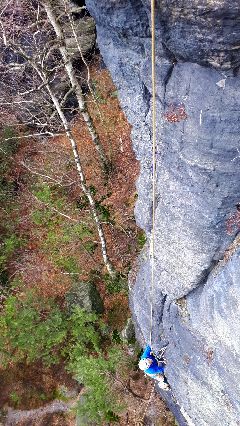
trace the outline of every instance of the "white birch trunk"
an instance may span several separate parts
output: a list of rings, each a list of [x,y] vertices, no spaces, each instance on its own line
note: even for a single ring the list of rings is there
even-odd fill
[[[94,199],[86,183],[85,175],[84,175],[76,142],[69,128],[67,120],[62,110],[59,102],[57,98],[50,88],[49,84],[45,81],[47,89],[54,105],[61,120],[67,137],[71,145],[78,174],[80,179],[81,187],[89,202],[90,206],[97,229],[101,245],[101,248],[103,259],[109,274],[113,277],[115,276],[115,271],[112,264],[109,259],[107,252],[106,240],[100,219],[97,210],[96,204]]]
[[[107,248],[106,241],[102,225],[98,213],[95,201],[87,185],[84,173],[82,167],[78,150],[76,142],[69,127],[68,122],[61,107],[61,104],[58,100],[53,91],[52,91],[47,78],[43,69],[40,69],[38,64],[24,51],[20,45],[16,45],[6,40],[6,46],[11,48],[15,53],[19,54],[34,68],[48,92],[61,121],[64,128],[64,131],[71,145],[78,174],[80,181],[81,187],[89,202],[91,211],[96,225],[100,241],[103,260],[107,269],[109,274],[113,277],[116,277],[116,272],[108,256],[107,252]]]
[[[99,136],[94,125],[91,117],[88,112],[86,103],[84,99],[80,84],[79,83],[73,66],[72,59],[68,53],[65,43],[64,34],[55,14],[50,1],[43,0],[43,4],[47,15],[50,22],[57,36],[59,43],[59,49],[63,59],[66,72],[67,72],[72,88],[76,96],[78,103],[79,109],[86,123],[93,142],[99,155],[102,167],[105,172],[108,172],[110,167],[109,161],[106,156],[104,150],[100,141]]]

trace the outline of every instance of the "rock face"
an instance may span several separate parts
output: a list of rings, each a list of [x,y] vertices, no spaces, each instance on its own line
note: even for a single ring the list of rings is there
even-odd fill
[[[238,300],[240,267],[238,248],[228,252],[229,261],[223,262],[224,254],[238,233],[240,192],[240,148],[239,144],[240,126],[240,99],[239,95],[240,79],[238,70],[240,58],[240,4],[238,0],[183,0],[177,1],[162,0],[157,2],[156,24],[157,98],[157,197],[154,265],[155,271],[152,342],[156,348],[169,341],[166,353],[168,378],[173,392],[183,411],[193,424],[216,426],[222,423],[233,426],[239,424],[240,414],[240,392],[236,385],[240,381],[239,364],[240,343],[238,336],[240,304]],[[141,164],[141,173],[137,182],[138,198],[135,212],[137,222],[150,239],[152,223],[151,166],[151,46],[149,18],[149,0],[87,0],[87,6],[96,20],[99,46],[105,61],[119,90],[120,101],[133,128],[132,139],[136,155]],[[131,291],[131,307],[138,337],[143,342],[148,342],[150,334],[151,269],[148,241],[138,261],[138,273]]]
[[[69,35],[69,22],[63,27],[66,39],[66,46],[68,50],[69,54],[75,56],[77,60],[80,55],[79,48],[80,46],[82,56],[86,56],[93,48],[95,44],[96,38],[96,34],[94,18],[90,17],[85,17],[75,21],[75,29],[79,45],[78,47],[75,39],[71,33],[71,31]]]
[[[239,248],[226,264],[210,274],[208,279],[204,286],[200,286],[189,294],[180,302],[172,303],[168,312],[166,312],[163,321],[165,330],[169,340],[167,376],[174,389],[174,393],[177,397],[179,403],[189,415],[194,424],[202,426],[209,425],[239,425],[240,416],[239,395],[239,368],[240,346],[239,321],[240,279],[240,267],[239,262],[240,250]]]
[[[96,31],[95,22],[86,9],[84,0],[66,0],[64,3],[60,0],[54,0],[54,4],[55,12],[59,16],[61,16],[61,23],[64,35],[66,46],[69,54],[73,56],[76,59],[82,59],[81,56],[85,56],[91,52],[95,45],[96,39]],[[69,21],[71,18],[71,24]]]
[[[159,19],[161,23],[162,31],[162,41],[168,49],[177,59],[192,62],[198,63],[202,65],[211,65],[220,69],[224,69],[235,68],[239,66],[240,52],[240,18],[239,14],[240,10],[240,5],[238,0],[193,0],[190,2],[187,0],[165,0],[157,3],[159,3]]]

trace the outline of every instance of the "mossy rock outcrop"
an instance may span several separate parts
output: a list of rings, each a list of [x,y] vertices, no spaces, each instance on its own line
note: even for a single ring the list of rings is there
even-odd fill
[[[102,300],[100,295],[96,287],[93,283],[85,282],[79,282],[74,285],[69,292],[66,297],[66,302],[69,310],[72,310],[73,306],[78,306],[84,309],[88,312],[95,312],[99,314],[103,313],[104,309]]]
[[[93,48],[95,44],[96,40],[96,31],[95,22],[92,17],[85,17],[75,22],[75,29],[79,45],[81,50],[81,54],[84,56],[88,54]],[[76,40],[74,36],[71,31],[71,26],[70,28],[68,22],[64,27],[66,46],[70,54],[76,56],[76,57],[81,56],[79,50]]]

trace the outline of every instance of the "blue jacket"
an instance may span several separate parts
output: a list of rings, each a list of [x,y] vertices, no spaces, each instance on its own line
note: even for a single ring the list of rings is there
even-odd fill
[[[144,370],[145,373],[151,375],[160,374],[158,373],[163,374],[164,372],[164,364],[162,363],[161,362],[159,366],[158,363],[156,359],[152,354],[151,356],[151,347],[148,345],[145,349],[141,357],[141,359],[149,358],[153,361],[151,365],[148,369]]]

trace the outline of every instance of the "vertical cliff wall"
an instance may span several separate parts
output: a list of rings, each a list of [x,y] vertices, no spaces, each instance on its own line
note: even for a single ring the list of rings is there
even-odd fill
[[[240,92],[239,88],[240,34],[240,5],[238,0],[185,0],[177,1],[162,0],[157,2],[156,26],[157,30],[157,188],[154,317],[153,339],[155,348],[161,346],[161,341],[170,343],[166,352],[168,378],[173,392],[180,405],[195,425],[238,425],[240,421],[239,361],[240,349],[239,333],[240,325],[240,277],[239,250],[237,242],[228,250],[238,233],[240,192]],[[138,225],[144,230],[149,238],[151,234],[151,85],[149,1],[142,0],[87,0],[87,5],[97,24],[98,43],[105,62],[118,88],[122,105],[133,128],[132,137],[135,153],[141,164],[141,173],[137,183],[138,199],[135,212]],[[138,261],[138,272],[131,290],[131,306],[139,338],[148,342],[150,326],[150,264],[147,243]]]

